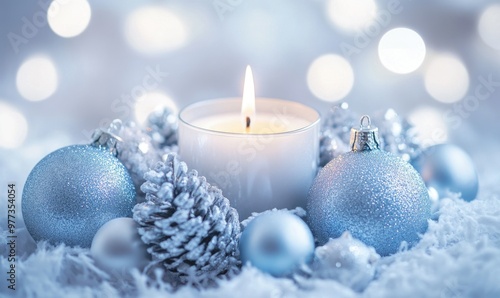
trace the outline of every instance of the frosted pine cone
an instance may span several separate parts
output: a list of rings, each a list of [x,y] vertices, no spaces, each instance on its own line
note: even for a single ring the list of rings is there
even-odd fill
[[[387,109],[384,113],[380,113],[373,118],[373,121],[379,129],[379,135],[382,142],[382,148],[387,151],[397,155],[408,162],[419,156],[423,149],[421,142],[418,140],[417,129],[405,119],[401,117],[392,109]]]
[[[342,103],[338,105],[333,106],[325,116],[322,125],[320,139],[320,166],[324,166],[331,160],[343,153],[349,151],[350,134],[350,130],[357,122],[359,118],[356,114],[349,110],[347,103]]]
[[[381,146],[384,150],[392,153],[402,158],[406,161],[410,161],[421,153],[422,149],[422,145],[417,137],[416,129],[403,118],[398,115],[393,109],[389,109],[382,113],[378,113],[373,117],[373,121],[379,129],[379,136],[382,143]],[[350,150],[349,146],[350,140],[350,131],[351,127],[355,126],[359,118],[357,114],[349,110],[347,102],[332,107],[328,113],[323,118],[320,140],[320,166],[324,166],[331,160],[341,154]]]
[[[210,185],[203,176],[199,176],[195,170],[188,171],[187,166],[184,162],[180,162],[174,154],[168,154],[165,162],[159,162],[154,169],[145,174],[146,182],[141,186],[141,190],[146,194],[146,202],[136,205],[133,210],[135,221],[140,225],[139,232],[143,241],[149,246],[148,251],[152,256],[153,261],[152,265],[160,263],[168,270],[177,275],[183,283],[206,284],[206,281],[227,273],[236,271],[239,265],[238,239],[240,232],[238,215],[235,209],[229,206],[229,202],[222,194],[221,190]]]
[[[177,115],[170,109],[166,107],[165,108],[158,110],[153,111],[148,117],[146,125],[147,126],[146,131],[151,137],[153,142],[157,148],[161,148],[167,146],[172,146],[177,144],[177,130],[178,128]]]
[[[118,134],[123,140],[123,142],[117,145],[118,157],[120,160],[126,167],[129,171],[136,187],[138,191],[140,187],[145,181],[143,177],[146,172],[155,164],[159,161],[161,161],[161,156],[152,143],[151,137],[133,122],[129,122],[122,126],[118,133]]]

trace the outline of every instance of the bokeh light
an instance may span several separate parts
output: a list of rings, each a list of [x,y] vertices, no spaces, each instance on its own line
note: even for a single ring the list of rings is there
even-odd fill
[[[310,90],[315,96],[325,101],[334,102],[344,98],[352,89],[354,82],[354,75],[353,70],[349,62],[344,58],[338,55],[332,54],[328,54],[319,57],[313,61],[308,70],[307,77],[307,83]]]
[[[44,56],[34,56],[22,62],[24,63],[19,67],[16,78],[16,83],[17,89],[21,96],[30,101],[38,101],[46,99],[54,93],[58,86],[58,76],[56,68],[51,60]]]
[[[495,49],[500,50],[500,4],[496,4],[490,6],[484,10],[480,17],[478,25],[478,31],[482,39],[486,44]]]
[[[425,87],[428,93],[435,99],[444,103],[450,103],[458,101],[464,97],[469,87],[469,75],[466,68],[460,59],[453,55],[449,54],[442,54],[435,57],[431,60],[425,73]]]
[[[150,54],[156,54],[174,50],[179,48],[186,44],[188,35],[186,26],[178,16],[166,8],[155,6],[146,6],[138,9],[131,13],[127,18],[125,26],[125,36],[130,46],[141,53]]]
[[[395,28],[385,33],[380,40],[378,47],[378,52],[380,60],[384,67],[393,72],[401,74],[404,74],[412,72],[419,68],[425,59],[426,49],[424,41],[420,35],[413,30],[406,28]]]
[[[27,135],[28,129],[28,124],[25,117],[16,108],[5,102],[0,101],[0,147],[3,148],[10,149],[17,148],[22,145]]]
[[[53,32],[62,37],[68,38],[80,35],[87,27],[91,18],[91,8],[87,0],[69,0],[61,1],[53,0],[47,11],[47,20],[49,25]]]
[[[375,18],[377,10],[377,6],[374,0],[328,0],[327,5],[327,10],[328,16],[331,22],[342,29],[349,30],[357,30],[361,29],[368,24]]]
[[[143,124],[146,122],[147,118],[153,111],[167,107],[171,109],[175,115],[179,112],[176,104],[170,97],[163,93],[159,92],[150,92],[138,98],[135,105],[135,116],[136,120],[139,124]]]
[[[415,126],[416,130],[417,128],[418,137],[424,147],[446,142],[448,138],[448,128],[446,123],[443,117],[443,113],[436,109],[431,107],[426,106],[422,106],[414,110],[408,117],[408,121]]]

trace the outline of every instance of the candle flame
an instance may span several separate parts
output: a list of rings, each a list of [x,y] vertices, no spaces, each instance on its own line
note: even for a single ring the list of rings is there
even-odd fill
[[[242,104],[241,113],[247,132],[250,128],[251,120],[255,115],[255,93],[253,77],[252,71],[249,64],[246,69]]]

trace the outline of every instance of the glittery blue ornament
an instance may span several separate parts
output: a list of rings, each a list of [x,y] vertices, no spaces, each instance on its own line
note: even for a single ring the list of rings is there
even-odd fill
[[[478,190],[478,176],[473,162],[466,152],[454,145],[450,144],[441,144],[429,147],[412,162],[413,165],[421,175],[426,185],[430,191],[434,191],[438,193],[439,197],[445,196],[448,191],[456,193],[460,193],[462,198],[466,201],[471,201],[476,197]]]
[[[351,132],[351,152],[344,153],[327,164],[320,172],[316,178],[310,191],[308,199],[308,220],[312,230],[320,245],[324,244],[331,238],[338,238],[344,231],[349,231],[353,236],[368,245],[374,247],[378,254],[385,256],[397,252],[402,242],[406,241],[410,246],[419,240],[418,234],[427,231],[427,220],[431,218],[431,203],[426,187],[420,176],[412,166],[398,157],[387,152],[380,150],[377,132],[377,128],[371,126],[369,117],[365,116],[361,119],[361,126],[359,130],[353,128]]]
[[[309,263],[312,259],[314,251],[314,242],[312,234],[306,223],[297,216],[285,211],[272,211],[261,215],[252,220],[246,227],[241,235],[239,247],[242,263],[249,263],[262,271],[278,277],[290,275],[303,264]]]
[[[123,164],[106,149],[88,145],[73,145],[54,151],[41,160],[33,169],[29,175],[23,190],[22,207],[23,215],[26,226],[32,237],[36,240],[47,240],[53,243],[63,243],[72,246],[90,247],[93,238],[98,229],[105,223],[114,218],[121,217],[130,217],[135,203],[135,189],[131,178]]]

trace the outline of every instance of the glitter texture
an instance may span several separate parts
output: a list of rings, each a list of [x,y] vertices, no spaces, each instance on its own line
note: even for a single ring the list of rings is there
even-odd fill
[[[396,156],[381,150],[372,151],[350,152],[341,155],[326,165],[319,173],[311,189],[308,199],[308,220],[312,230],[320,245],[324,244],[331,238],[337,238],[345,231],[349,231],[354,237],[375,248],[378,254],[385,256],[397,252],[402,241],[406,241],[410,245],[416,243],[419,239],[418,234],[427,231],[427,221],[431,216],[430,212],[431,204],[427,190],[421,178],[412,166]]]
[[[47,240],[53,243],[63,242],[67,245],[89,247],[96,232],[103,224],[114,218],[121,217],[130,217],[135,203],[135,189],[130,176],[124,166],[111,153],[101,149],[87,145],[75,145],[62,148],[49,154],[36,165],[28,177],[23,191],[22,208],[25,224],[32,237],[36,240]]]

